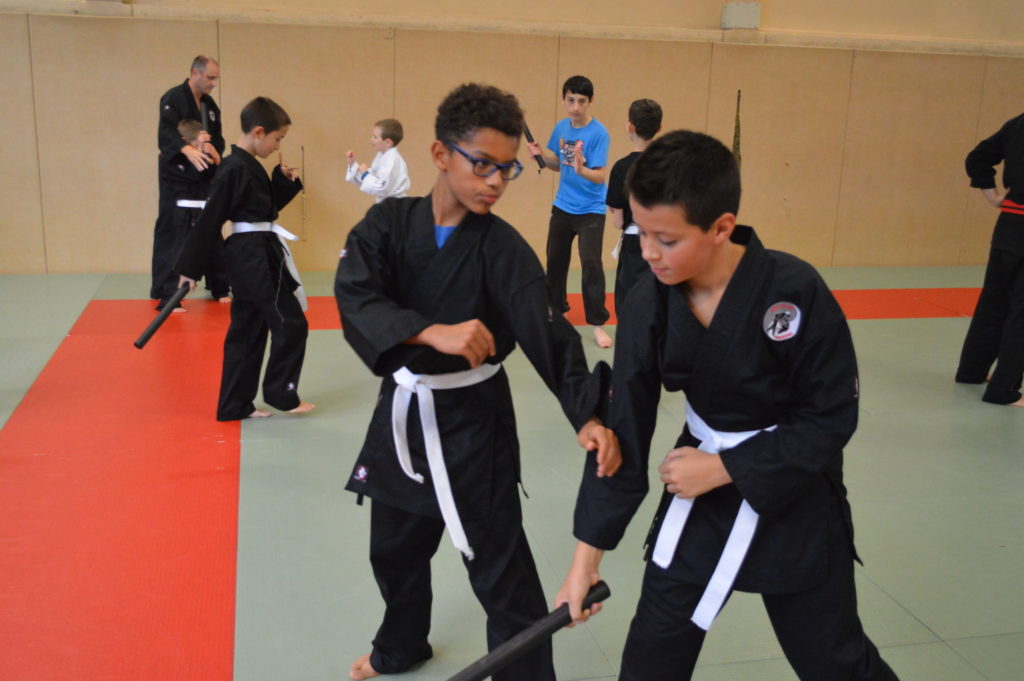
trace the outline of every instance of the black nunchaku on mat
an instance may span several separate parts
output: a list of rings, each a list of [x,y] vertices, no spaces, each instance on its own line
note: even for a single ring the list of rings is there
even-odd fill
[[[524,135],[529,143],[533,143],[534,139],[527,124],[524,119],[523,126]],[[539,166],[538,171],[539,174],[546,166],[543,157],[539,154],[533,155]]]
[[[567,602],[519,633],[486,655],[482,657],[448,679],[448,681],[481,681],[491,676],[541,643],[560,629],[570,624],[572,621]],[[582,604],[582,609],[586,610],[596,603],[602,602],[610,596],[610,589],[603,579],[592,586]]]
[[[190,290],[190,285],[185,282],[168,300],[158,315],[152,321],[135,341],[134,346],[141,350],[164,322]]]

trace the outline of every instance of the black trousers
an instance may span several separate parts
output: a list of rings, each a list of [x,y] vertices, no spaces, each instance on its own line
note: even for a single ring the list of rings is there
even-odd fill
[[[639,235],[633,234],[623,234],[616,271],[614,299],[617,313],[621,312],[628,293],[642,274],[649,271],[650,267],[642,257]]]
[[[179,273],[174,269],[187,235],[197,218],[199,210],[177,207],[177,198],[193,198],[171,183],[161,180],[159,184],[159,199],[158,214],[154,228],[154,238],[151,265],[151,283],[150,298],[166,300],[178,289]],[[204,272],[206,287],[215,298],[227,296],[230,291],[222,240],[217,240]]]
[[[780,595],[763,594],[762,598],[778,640],[788,660],[801,681],[898,681],[894,672],[881,658],[875,645],[866,637],[857,614],[852,555],[848,543],[829,554],[829,575],[822,584],[803,592]],[[705,587],[675,580],[651,561],[645,572],[640,600],[628,634],[619,677],[620,681],[685,681],[691,678],[706,633],[690,620]]]
[[[996,365],[982,398],[985,401],[1000,404],[1010,404],[1022,398],[1021,387],[1024,374],[1024,256],[994,248],[990,252],[982,290],[962,350],[955,380],[965,383],[983,383],[994,361]]]
[[[297,407],[301,402],[297,390],[305,353],[308,330],[308,323],[295,294],[283,287],[278,290],[276,299],[256,301],[233,300],[231,304],[231,319],[225,340],[221,385],[217,411],[218,421],[227,421],[247,418],[255,409],[254,400],[258,391],[260,374],[269,334],[270,338],[270,351],[263,382],[263,400],[271,406],[284,411]]]
[[[596,326],[602,325],[611,317],[605,306],[605,278],[601,254],[605,219],[604,214],[588,214],[574,215],[553,206],[549,226],[547,245],[547,281],[552,309],[564,312],[569,310],[566,291],[566,283],[574,237],[579,237],[578,250],[582,268],[582,292],[587,323]]]
[[[430,561],[441,541],[444,525],[442,519],[417,515],[374,501],[371,506],[371,537],[370,558],[375,577],[386,605],[384,619],[374,639],[370,663],[379,673],[399,673],[432,656],[428,635],[430,630],[432,598]],[[546,601],[537,571],[522,525],[521,508],[517,504],[496,512],[488,519],[462,522],[475,557],[472,561],[463,559],[473,591],[487,614],[486,631],[488,650],[492,650],[548,613]],[[494,681],[555,681],[551,646],[550,639],[494,675]]]

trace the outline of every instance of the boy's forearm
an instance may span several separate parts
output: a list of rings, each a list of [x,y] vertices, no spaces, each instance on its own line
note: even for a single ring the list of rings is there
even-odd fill
[[[604,184],[606,175],[604,168],[589,168],[584,166],[579,169],[578,174],[585,179],[596,184]]]
[[[622,209],[611,207],[609,205],[609,210],[608,210],[612,223],[615,228],[620,230],[624,229],[624,210]]]

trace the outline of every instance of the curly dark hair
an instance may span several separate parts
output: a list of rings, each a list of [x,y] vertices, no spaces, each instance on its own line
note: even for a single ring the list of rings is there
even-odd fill
[[[524,124],[524,115],[515,96],[496,87],[475,83],[467,83],[454,88],[439,105],[435,126],[436,139],[447,145],[466,140],[481,128],[490,128],[517,139],[521,137]]]
[[[645,208],[661,205],[677,205],[683,208],[688,222],[707,231],[722,214],[738,212],[741,192],[740,173],[735,157],[719,140],[702,133],[678,130],[666,134],[654,141],[633,164],[627,176],[627,186],[630,196]]]

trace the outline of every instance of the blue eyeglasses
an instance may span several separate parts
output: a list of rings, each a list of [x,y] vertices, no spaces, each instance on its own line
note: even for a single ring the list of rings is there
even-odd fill
[[[474,157],[458,146],[454,144],[448,144],[449,148],[454,149],[467,159],[471,163],[473,172],[476,176],[483,177],[489,177],[498,172],[503,180],[513,180],[519,176],[523,170],[523,166],[517,159],[509,163],[500,163],[483,158]]]

